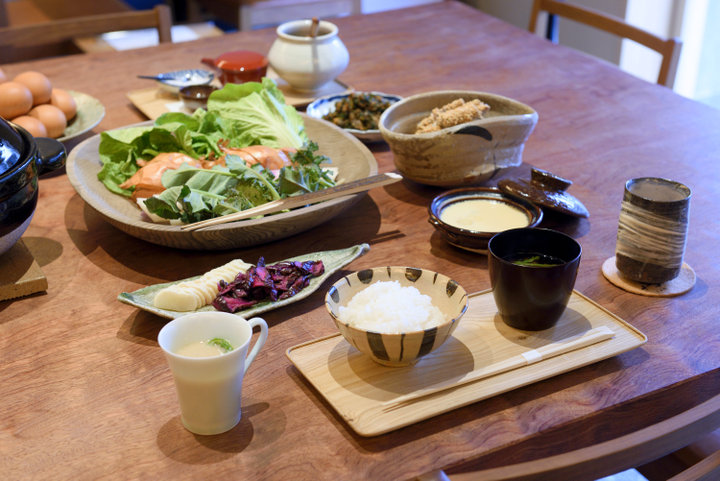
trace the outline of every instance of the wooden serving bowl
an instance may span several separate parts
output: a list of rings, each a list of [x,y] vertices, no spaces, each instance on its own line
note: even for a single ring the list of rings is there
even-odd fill
[[[472,185],[486,181],[492,177],[501,169],[520,165],[525,142],[537,124],[538,114],[531,107],[509,98],[489,93],[472,91],[450,90],[424,93],[406,98],[394,104],[385,111],[379,120],[379,130],[393,152],[395,165],[400,173],[405,177],[422,184],[448,187]],[[459,98],[466,100],[478,99],[491,106],[484,118],[429,133],[415,134],[415,128],[419,121],[430,114],[433,109],[441,107]]]
[[[85,140],[75,148],[68,157],[66,168],[68,179],[81,197],[108,222],[129,235],[160,245],[177,248],[203,250],[231,249],[257,245],[287,237],[314,227],[336,216],[362,198],[366,193],[354,194],[281,213],[214,226],[194,231],[183,231],[179,225],[158,224],[149,221],[137,206],[122,196],[112,193],[98,180],[97,175],[102,166],[98,154],[100,135]],[[310,139],[318,144],[318,153],[329,157],[333,163],[328,166],[338,168],[337,182],[341,183],[361,179],[377,173],[377,164],[374,157],[364,144],[350,134],[328,122],[303,115],[306,131]],[[151,125],[150,121],[139,125]]]
[[[455,281],[439,273],[423,269],[410,267],[392,267],[388,266],[362,270],[344,277],[331,286],[325,298],[325,305],[340,332],[349,343],[381,365],[396,367],[411,365],[424,356],[441,346],[450,336],[467,310],[469,301],[466,291]],[[393,334],[375,332],[354,327],[340,320],[339,311],[341,306],[346,306],[355,294],[372,284],[381,281],[397,281],[403,286],[414,286],[423,294],[431,297],[432,303],[445,315],[445,322],[438,326],[423,330]]]

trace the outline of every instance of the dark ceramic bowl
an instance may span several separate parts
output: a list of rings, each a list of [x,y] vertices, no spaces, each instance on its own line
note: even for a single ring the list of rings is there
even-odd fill
[[[543,214],[540,208],[529,201],[503,193],[496,188],[484,187],[471,187],[450,190],[434,198],[429,207],[429,221],[443,236],[448,243],[457,247],[475,252],[486,253],[489,239],[500,231],[511,227],[506,224],[507,216],[502,217],[495,222],[490,222],[487,218],[481,219],[488,227],[481,230],[471,228],[468,224],[462,225],[450,223],[444,214],[445,209],[465,201],[480,201],[487,202],[489,207],[505,207],[509,212],[524,215],[526,222],[517,224],[512,227],[535,227],[541,222]]]
[[[66,156],[63,144],[51,138],[35,138],[23,128],[0,119],[0,255],[9,250],[20,238],[30,223],[36,207],[38,195],[38,176],[42,173],[60,168],[64,165]]]
[[[526,228],[508,230],[493,236],[488,244],[488,269],[495,302],[501,317],[505,324],[516,329],[536,331],[547,329],[554,326],[564,312],[574,287],[581,255],[581,246],[577,241],[563,233],[549,229]]]
[[[209,85],[194,85],[181,88],[179,92],[180,97],[185,105],[189,110],[194,111],[199,108],[206,108],[210,94],[218,89],[216,87]]]

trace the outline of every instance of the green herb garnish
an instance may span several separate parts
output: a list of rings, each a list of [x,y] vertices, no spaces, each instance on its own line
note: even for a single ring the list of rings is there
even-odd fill
[[[549,267],[556,266],[562,264],[562,261],[553,257],[544,255],[528,255],[520,258],[512,259],[511,262],[517,265],[523,266],[540,267]]]
[[[227,352],[229,352],[233,350],[234,349],[232,345],[226,340],[222,338],[214,338],[209,341],[208,342],[209,345],[214,345],[219,347],[223,349]]]

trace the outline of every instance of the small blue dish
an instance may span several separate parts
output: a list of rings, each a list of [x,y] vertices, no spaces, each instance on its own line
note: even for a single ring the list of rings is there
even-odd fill
[[[162,73],[155,75],[138,75],[139,78],[151,79],[156,80],[163,89],[177,93],[181,88],[190,86],[203,85],[209,85],[214,78],[214,73],[200,69],[186,69]]]
[[[306,107],[306,112],[309,116],[323,120],[323,116],[335,111],[336,103],[349,97],[351,93],[349,92],[342,94],[335,94],[322,97],[315,100]],[[366,142],[376,142],[384,139],[378,129],[364,130],[347,128],[342,129],[350,133],[359,139]],[[361,94],[366,93],[376,95],[392,104],[403,99],[402,97],[373,91],[368,92],[351,92],[356,94]]]

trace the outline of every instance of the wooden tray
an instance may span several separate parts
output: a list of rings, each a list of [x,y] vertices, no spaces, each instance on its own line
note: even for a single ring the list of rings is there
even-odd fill
[[[470,295],[470,307],[451,337],[445,344],[410,367],[395,368],[381,366],[351,346],[340,334],[318,339],[289,348],[286,354],[291,361],[359,436],[373,436],[385,433],[460,407],[614,356],[644,344],[648,340],[644,334],[576,291],[572,295],[565,313],[554,328],[536,332],[514,330],[499,319],[491,290]],[[488,370],[519,355],[524,356],[536,350],[584,333],[590,330],[605,327],[614,332],[613,338],[554,357],[475,381],[453,387],[402,403],[395,403],[399,398],[453,380],[459,380],[478,370]]]
[[[2,255],[0,255],[0,301],[21,297],[40,292],[46,291],[48,287],[48,282],[43,272],[35,259],[24,243],[21,238],[15,245]]]
[[[179,96],[155,86],[148,88],[130,91],[125,96],[144,114],[153,121],[165,112],[175,112],[192,113],[184,104]],[[286,103],[298,107],[304,107],[317,98],[328,95],[345,93],[351,90],[349,86],[338,80],[329,83],[318,90],[309,94],[295,91],[270,68],[267,76],[274,79],[285,98]],[[216,86],[220,87],[219,82]]]

